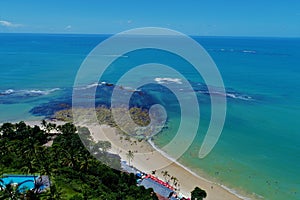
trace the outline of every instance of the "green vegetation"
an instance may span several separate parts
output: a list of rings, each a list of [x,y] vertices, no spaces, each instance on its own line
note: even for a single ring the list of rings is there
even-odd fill
[[[135,199],[148,200],[157,198],[152,189],[147,189],[136,186],[136,180],[133,174],[124,173],[116,169],[120,169],[120,157],[105,152],[111,147],[109,142],[100,141],[96,143],[91,139],[88,128],[77,128],[81,133],[81,141],[74,125],[70,123],[59,126],[44,122],[42,128],[38,126],[31,127],[22,122],[14,124],[8,123],[3,124],[0,128],[0,173],[37,174],[50,176],[51,186],[47,191],[40,194],[29,191],[25,194],[18,190],[18,186],[3,188],[0,192],[0,199],[70,199],[74,200],[101,199],[122,199],[126,200]],[[112,165],[115,169],[110,168],[105,164]],[[85,146],[90,149],[92,153],[86,150]],[[52,139],[54,144],[49,144]],[[101,162],[94,157],[100,158]]]
[[[168,179],[170,176],[169,172],[166,170],[165,171],[161,171],[161,173],[165,179],[165,182],[168,182]]]
[[[206,191],[199,188],[200,187],[195,187],[195,188],[191,193],[191,199],[194,200],[204,200],[202,199],[207,197],[207,195]]]

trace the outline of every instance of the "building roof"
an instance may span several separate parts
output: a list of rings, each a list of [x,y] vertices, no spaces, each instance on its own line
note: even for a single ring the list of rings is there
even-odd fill
[[[44,175],[42,175],[35,179],[35,185],[34,190],[39,193],[43,191],[44,189],[49,188],[51,184],[48,176]]]
[[[164,197],[169,197],[170,195],[173,191],[170,189],[160,184],[149,178],[144,178],[146,179],[143,179],[140,185],[144,186],[146,189],[151,188],[155,191],[154,192]]]

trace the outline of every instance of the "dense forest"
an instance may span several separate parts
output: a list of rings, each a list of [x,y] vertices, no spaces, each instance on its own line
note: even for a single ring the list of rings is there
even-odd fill
[[[57,126],[54,124],[43,121],[41,126],[37,126],[31,127],[22,122],[14,124],[10,123],[4,123],[0,128],[0,175],[9,174],[33,174],[46,175],[50,178],[51,186],[45,192],[39,193],[34,190],[29,190],[23,193],[17,186],[13,187],[1,185],[0,196],[0,200],[9,199],[47,199],[51,200],[68,199],[72,200],[101,199],[117,199],[132,200],[136,199],[147,200],[158,199],[151,189],[147,189],[137,186],[135,176],[116,169],[120,169],[120,157],[106,152],[110,147],[110,143],[102,141],[96,143],[92,140],[88,129],[84,127],[76,129],[74,125],[70,123]],[[77,131],[81,131],[81,139]],[[115,169],[110,168],[106,164],[114,167]],[[90,150],[89,152],[86,147]]]

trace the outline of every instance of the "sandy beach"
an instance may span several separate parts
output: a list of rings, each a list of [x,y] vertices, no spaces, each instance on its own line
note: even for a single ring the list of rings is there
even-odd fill
[[[180,183],[180,191],[185,197],[190,197],[190,192],[197,186],[203,189],[207,192],[207,200],[232,200],[245,199],[234,194],[230,192],[226,189],[220,185],[207,180],[197,175],[178,163],[173,161],[169,158],[162,152],[158,149],[154,147],[146,141],[139,141],[131,138],[127,138],[123,135],[116,133],[115,129],[106,125],[87,125],[95,141],[105,140],[111,142],[112,146],[111,152],[115,153],[120,155],[121,159],[128,162],[128,157],[127,159],[126,153],[130,150],[134,152],[134,157],[132,161],[131,160],[131,165],[144,172],[150,173],[156,169],[155,176],[156,176],[163,180],[165,179],[162,175],[161,171],[167,171],[171,176],[175,176],[178,180],[179,185]]]
[[[186,197],[190,197],[190,192],[197,186],[203,189],[207,192],[207,200],[235,200],[248,199],[231,192],[223,186],[205,179],[201,177],[179,163],[175,161],[155,146],[152,142],[146,141],[139,141],[136,139],[128,137],[117,132],[114,128],[107,125],[91,124],[81,124],[81,126],[86,126],[90,131],[94,140],[97,141],[109,141],[112,146],[109,152],[119,155],[123,161],[129,162],[127,155],[126,155],[129,150],[134,152],[134,157],[131,161],[130,164],[139,170],[146,173],[152,173],[155,169],[155,176],[159,177],[161,180],[165,180],[161,172],[164,171],[168,171],[169,175],[177,178],[180,186],[178,192],[182,193]],[[41,125],[41,121],[26,121],[25,123],[31,126],[37,125]],[[50,122],[59,125],[63,124],[66,122],[58,121],[52,121]]]

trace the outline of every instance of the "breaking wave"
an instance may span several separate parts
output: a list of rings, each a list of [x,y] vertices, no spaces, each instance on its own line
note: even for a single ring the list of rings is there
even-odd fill
[[[210,91],[199,91],[199,93],[200,93],[208,95],[226,96],[226,97],[234,99],[246,100],[247,101],[252,100],[254,99],[250,96],[242,94],[235,92],[228,92],[224,93],[216,91],[208,92]]]
[[[0,96],[37,96],[48,95],[53,92],[60,90],[60,88],[52,88],[54,89],[40,90],[36,89],[24,90],[19,90],[9,89],[1,91],[0,92]]]
[[[221,92],[217,89],[219,88],[210,87],[210,92],[205,84],[197,82],[194,82],[190,81],[191,84],[195,91],[201,94],[210,95],[222,96],[226,96],[228,98],[242,100],[248,101],[253,99],[251,96],[237,92],[231,89],[232,90],[227,90],[226,93]],[[174,78],[166,77],[162,78],[158,77],[154,79],[158,84],[172,84],[170,83],[182,84],[182,80],[178,78]],[[178,90],[182,91],[185,91],[185,88],[181,88]]]
[[[158,77],[154,79],[157,83],[161,84],[165,84],[172,83],[182,84],[182,80],[178,78],[170,78],[166,77],[168,78],[162,78]]]

